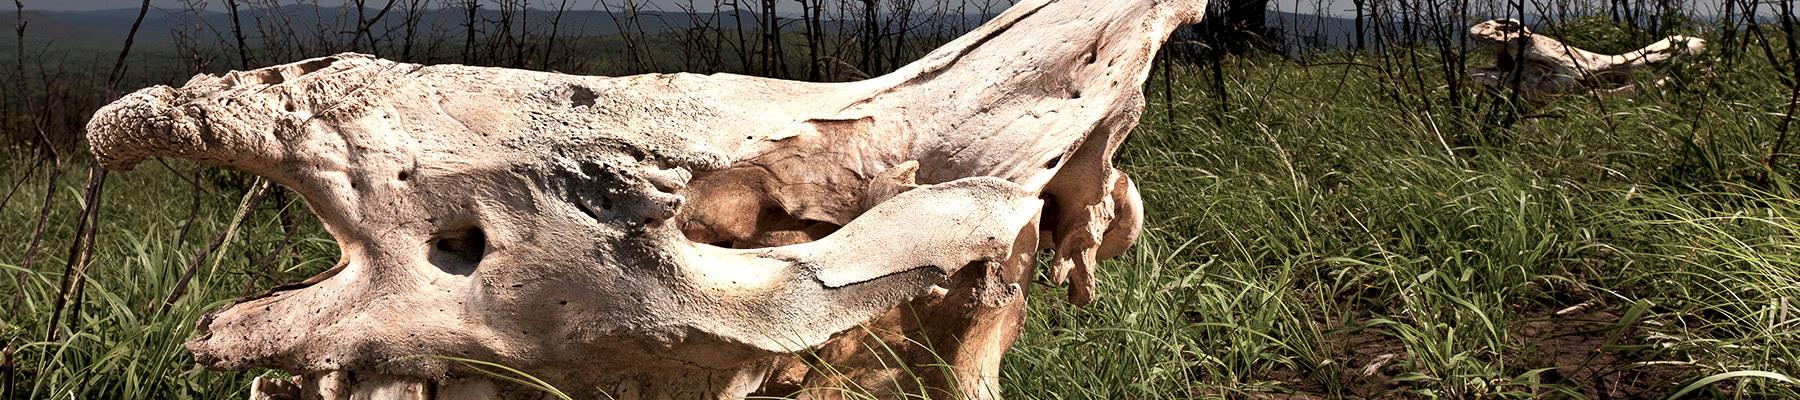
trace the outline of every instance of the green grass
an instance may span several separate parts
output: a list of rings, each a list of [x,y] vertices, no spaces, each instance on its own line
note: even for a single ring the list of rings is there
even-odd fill
[[[1680,71],[1690,78],[1605,99],[1572,96],[1533,110],[1508,126],[1487,121],[1493,98],[1468,95],[1464,112],[1451,109],[1428,63],[1425,82],[1397,82],[1369,68],[1336,63],[1310,67],[1271,58],[1247,58],[1225,64],[1227,104],[1220,104],[1203,68],[1177,66],[1173,100],[1152,89],[1146,115],[1118,158],[1142,188],[1149,216],[1144,239],[1127,255],[1102,265],[1099,301],[1085,308],[1067,305],[1059,288],[1034,287],[1027,332],[1005,362],[1002,380],[1009,398],[1407,397],[1432,398],[1662,398],[1679,393],[1700,397],[1800,397],[1791,377],[1800,375],[1800,201],[1788,184],[1794,170],[1777,170],[1768,184],[1756,182],[1787,98],[1773,68],[1755,60]],[[22,293],[20,313],[0,323],[0,338],[17,348],[18,384],[9,398],[241,398],[253,373],[206,372],[194,366],[181,346],[199,317],[238,296],[302,278],[333,263],[336,248],[307,216],[290,248],[263,264],[283,238],[273,207],[305,213],[297,202],[263,206],[216,262],[203,263],[189,294],[163,315],[152,312],[196,254],[230,221],[242,191],[208,184],[192,234],[176,241],[190,207],[188,164],[151,164],[109,177],[97,248],[78,324],[55,342],[43,338],[63,268],[82,181],[77,167],[52,184],[37,173],[0,212],[1,294]],[[21,270],[22,252],[46,187],[57,188],[46,242],[30,270]],[[22,177],[31,160],[14,154],[0,169],[5,183]],[[1316,59],[1380,65],[1378,60]],[[23,287],[10,278],[25,271]]]
[[[229,304],[232,299],[302,278],[334,263],[336,246],[301,209],[302,232],[285,251],[263,269],[258,261],[269,255],[283,236],[271,207],[248,219],[235,244],[224,249],[222,257],[202,264],[186,296],[162,314],[154,310],[169,294],[184,269],[230,221],[240,199],[222,189],[201,195],[200,214],[185,241],[176,242],[194,197],[186,190],[191,168],[179,163],[180,174],[151,161],[132,172],[113,174],[106,187],[103,214],[77,325],[64,329],[57,340],[46,341],[47,327],[66,263],[70,235],[81,207],[82,163],[72,163],[59,181],[44,243],[29,270],[22,269],[24,250],[37,216],[46,182],[40,172],[0,212],[0,242],[7,245],[0,267],[5,273],[0,288],[0,302],[20,310],[0,323],[0,337],[16,350],[17,384],[10,398],[198,398],[243,397],[250,374],[205,371],[194,365],[181,344],[194,334],[195,322],[206,312]],[[9,183],[30,167],[30,158],[14,154],[4,171]],[[14,282],[15,274],[25,271],[23,287]],[[13,304],[13,293],[23,294],[23,303]],[[302,207],[297,201],[285,207]]]
[[[1752,66],[1704,72],[1711,83],[1683,82],[1622,97],[1563,99],[1508,128],[1480,122],[1480,110],[1399,112],[1385,88],[1405,87],[1359,66],[1306,67],[1283,61],[1255,59],[1228,64],[1224,114],[1202,78],[1177,78],[1172,101],[1152,92],[1144,123],[1127,144],[1120,163],[1139,180],[1150,211],[1146,237],[1132,253],[1103,267],[1102,300],[1087,309],[1063,305],[1056,290],[1039,290],[1028,333],[1009,358],[1004,379],[1010,393],[1041,398],[1178,398],[1300,393],[1326,397],[1563,397],[1662,398],[1705,376],[1739,376],[1695,391],[1699,396],[1800,397],[1793,384],[1766,377],[1796,375],[1796,300],[1800,300],[1800,205],[1779,172],[1770,186],[1752,187],[1786,101],[1772,71]],[[1370,378],[1361,371],[1384,354],[1392,358]],[[1177,68],[1176,77],[1207,77],[1201,68]],[[1585,303],[1587,307],[1558,316],[1557,311]],[[1464,105],[1492,101],[1471,95]],[[1172,124],[1164,102],[1175,102]]]

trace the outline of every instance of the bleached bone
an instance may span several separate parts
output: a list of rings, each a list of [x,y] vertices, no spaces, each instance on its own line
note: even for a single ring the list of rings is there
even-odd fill
[[[1109,160],[1139,117],[1151,58],[1173,29],[1201,19],[1202,0],[1029,0],[897,72],[858,83],[807,83],[731,75],[660,74],[611,78],[449,65],[422,67],[350,53],[222,76],[198,76],[181,88],[145,88],[101,109],[87,126],[91,149],[106,167],[125,171],[148,157],[181,157],[262,175],[299,193],[341,247],[341,263],[318,276],[209,314],[188,346],[198,363],[217,369],[278,368],[297,376],[256,386],[314,397],[537,397],[533,388],[480,374],[457,360],[479,360],[514,367],[580,398],[737,398],[776,386],[770,372],[780,368],[798,389],[855,384],[881,389],[916,372],[938,394],[992,398],[1000,357],[1020,333],[1033,258],[1041,247],[1056,250],[1052,281],[1069,283],[1072,302],[1093,299],[1096,259],[1119,255],[1135,240],[1144,216],[1136,188]],[[801,352],[834,368],[792,368]],[[831,397],[832,390],[802,392],[802,396]]]
[[[1517,88],[1520,97],[1529,101],[1540,102],[1554,96],[1593,88],[1604,91],[1620,90],[1627,87],[1630,72],[1636,69],[1661,63],[1679,57],[1696,55],[1705,51],[1705,40],[1676,35],[1654,43],[1642,49],[1621,55],[1604,55],[1580,49],[1563,43],[1557,39],[1532,32],[1517,19],[1495,19],[1476,24],[1469,29],[1470,38],[1488,47],[1496,60],[1496,66],[1489,68],[1474,68],[1469,71],[1475,82],[1494,90]]]

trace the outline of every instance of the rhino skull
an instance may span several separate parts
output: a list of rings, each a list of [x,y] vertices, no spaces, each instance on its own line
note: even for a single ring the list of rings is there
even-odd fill
[[[1495,66],[1470,68],[1469,72],[1473,81],[1491,90],[1516,89],[1520,98],[1532,102],[1544,102],[1557,95],[1572,93],[1591,88],[1605,92],[1628,90],[1631,71],[1682,57],[1689,57],[1705,52],[1705,40],[1675,35],[1635,51],[1618,55],[1600,54],[1571,46],[1551,37],[1535,33],[1517,19],[1495,19],[1478,23],[1469,29],[1469,38],[1478,45],[1485,46],[1495,59]]]
[[[816,387],[896,378],[900,372],[869,354],[867,342],[889,343],[911,363],[927,353],[948,361],[956,373],[936,384],[947,393],[990,398],[1000,356],[1019,333],[1031,263],[1040,247],[1057,252],[1051,280],[1071,283],[1070,299],[1082,304],[1092,299],[1095,260],[1119,254],[1135,240],[1142,218],[1137,189],[1108,161],[1142,110],[1142,86],[1155,50],[1174,28],[1200,19],[1203,1],[1036,0],[1022,2],[974,32],[889,75],[853,83],[808,83],[729,75],[661,74],[611,78],[453,65],[421,66],[350,53],[220,76],[198,76],[180,88],[158,86],[135,92],[100,110],[87,127],[92,151],[108,168],[126,170],[150,156],[180,157],[258,174],[299,193],[341,247],[341,263],[320,275],[215,312],[199,322],[200,335],[187,344],[199,363],[217,369],[277,368],[297,374],[293,382],[257,381],[255,393],[268,398],[285,391],[312,397],[521,397],[537,392],[472,373],[447,357],[488,361],[523,370],[574,395],[622,398],[736,398],[775,386]],[[852,372],[829,375],[797,369],[793,353],[804,351]]]

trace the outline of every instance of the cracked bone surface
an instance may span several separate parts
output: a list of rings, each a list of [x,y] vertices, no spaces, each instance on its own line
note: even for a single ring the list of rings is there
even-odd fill
[[[1635,51],[1618,55],[1599,54],[1567,45],[1554,38],[1534,33],[1519,21],[1512,19],[1495,19],[1476,24],[1469,29],[1470,38],[1490,50],[1496,61],[1495,67],[1470,69],[1471,78],[1477,83],[1495,90],[1516,88],[1520,97],[1530,101],[1543,101],[1553,96],[1593,88],[1604,91],[1625,89],[1631,71],[1680,57],[1696,55],[1705,51],[1705,40],[1683,36],[1672,36]]]
[[[1028,0],[897,72],[856,83],[809,83],[731,75],[660,74],[610,78],[455,65],[423,66],[345,54],[139,90],[99,110],[87,128],[92,151],[108,169],[127,170],[149,157],[179,157],[259,174],[300,194],[341,248],[341,262],[317,276],[211,313],[187,346],[199,363],[214,369],[274,368],[294,373],[292,380],[256,379],[253,396],[268,398],[531,398],[542,392],[481,374],[454,359],[480,360],[519,369],[578,398],[740,398],[753,393],[830,398],[843,386],[882,391],[904,381],[935,396],[997,398],[999,359],[1020,333],[1035,254],[1054,249],[1050,280],[1068,285],[1071,302],[1093,300],[1096,260],[1118,255],[1133,243],[1144,219],[1137,189],[1109,160],[1139,117],[1151,59],[1174,28],[1200,20],[1204,0]]]

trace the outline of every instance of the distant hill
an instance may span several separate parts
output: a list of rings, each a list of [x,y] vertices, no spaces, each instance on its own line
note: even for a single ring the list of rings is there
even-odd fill
[[[49,8],[59,11],[88,11],[111,10],[126,8],[135,9],[139,2],[128,0],[73,0],[29,1],[24,2],[28,11],[37,11],[43,8]],[[151,0],[151,8],[185,8],[182,0]],[[13,6],[10,2],[6,2],[4,7],[10,10]],[[54,3],[54,7],[45,7],[44,3]],[[215,7],[221,7],[217,4],[223,1],[213,1]]]
[[[1301,49],[1321,48],[1330,49],[1345,48],[1353,45],[1355,36],[1355,20],[1351,18],[1343,18],[1278,11],[1267,11],[1265,16],[1267,27],[1283,32],[1286,36],[1284,44],[1289,52]]]
[[[77,19],[69,19],[54,12],[28,11],[23,14],[28,38],[34,40],[48,39],[59,41],[84,40],[91,40],[105,36],[104,31],[95,29]],[[12,43],[16,38],[14,34],[15,24],[19,19],[19,13],[14,11],[0,12],[0,34],[5,39],[0,42]]]

